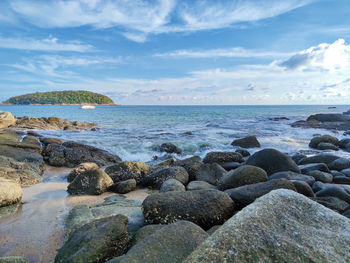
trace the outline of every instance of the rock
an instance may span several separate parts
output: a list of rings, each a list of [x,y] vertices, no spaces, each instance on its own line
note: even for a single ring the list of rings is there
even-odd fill
[[[242,186],[237,188],[231,189],[225,191],[231,198],[234,201],[236,209],[241,209],[246,206],[254,202],[258,198],[268,193],[273,190],[280,189],[287,189],[297,191],[294,185],[291,181],[284,179],[276,179],[270,181],[254,184]]]
[[[350,177],[350,168],[346,168],[348,169],[341,170],[341,173],[346,176],[349,177]]]
[[[349,184],[350,186],[350,177],[344,176],[337,176],[333,177],[333,183],[336,184]]]
[[[180,166],[184,168],[185,168],[189,175],[189,179],[190,181],[195,180],[196,174],[198,170],[202,167],[203,163],[200,157],[198,156],[194,156],[189,158],[177,161],[174,165],[176,166]]]
[[[284,171],[292,171],[298,173],[300,173],[300,169],[290,157],[274,149],[264,149],[250,156],[246,164],[259,167],[266,171],[268,175],[272,175],[274,173]]]
[[[185,186],[182,183],[175,179],[168,179],[161,185],[160,190],[161,193],[175,191],[181,192],[185,192],[186,190]]]
[[[156,189],[160,189],[161,186],[166,180],[171,179],[175,179],[185,185],[187,184],[189,180],[189,176],[185,168],[179,166],[175,166],[173,167],[160,169],[143,178],[142,185],[146,186],[150,186]]]
[[[346,169],[350,168],[350,160],[345,158],[339,158],[335,160],[328,165],[329,169],[334,170],[340,171]]]
[[[333,178],[336,176],[346,176],[344,174],[340,172],[335,170],[331,170],[330,173],[332,174]]]
[[[205,181],[191,181],[186,187],[187,190],[190,191],[196,190],[211,189],[217,189],[217,187],[216,186],[209,183]]]
[[[95,163],[83,163],[78,166],[78,167],[71,171],[68,175],[67,181],[70,182],[72,182],[75,178],[75,177],[84,172],[88,170],[95,170],[99,169],[99,166]]]
[[[322,150],[330,150],[339,151],[339,148],[336,146],[330,143],[326,143],[322,142],[318,144],[317,149]]]
[[[113,185],[113,181],[106,173],[101,170],[88,170],[78,175],[68,186],[67,190],[69,194],[76,195],[85,195],[83,194],[92,195],[98,195],[106,192],[109,187]]]
[[[137,184],[135,179],[130,179],[116,183],[110,187],[110,190],[119,194],[125,194],[135,190]]]
[[[327,153],[322,153],[309,157],[305,158],[301,160],[300,160],[299,164],[302,165],[314,163],[323,163],[327,165],[329,164],[340,157]]]
[[[344,211],[349,205],[348,203],[336,197],[315,197],[310,199],[317,202],[322,205],[328,208],[338,212],[340,213]]]
[[[350,143],[350,138],[348,138],[340,140],[338,144],[340,148],[341,148],[345,149],[347,144]]]
[[[294,162],[298,164],[299,164],[299,161],[307,157],[306,155],[299,153],[297,153],[292,156],[291,157]]]
[[[140,263],[180,263],[199,245],[208,237],[208,234],[198,226],[188,221],[180,221],[163,227],[159,230],[143,239],[130,249],[127,254],[120,259],[119,263],[127,263],[131,262]]]
[[[308,117],[307,121],[315,120],[321,122],[343,122],[348,120],[349,119],[345,116],[341,114],[316,114]]]
[[[136,233],[132,241],[132,246],[140,242],[147,237],[153,234],[163,228],[166,225],[153,224],[155,225],[147,225],[139,229]]]
[[[274,121],[291,120],[287,117],[283,116],[281,117],[272,117],[268,119]]]
[[[259,142],[256,137],[257,136],[250,136],[243,138],[234,140],[231,144],[233,146],[238,146],[244,148],[257,148],[261,147],[260,143]]]
[[[29,262],[25,259],[27,258],[14,256],[9,256],[7,257],[0,257],[0,263],[27,263]]]
[[[226,174],[226,170],[216,163],[210,163],[206,164],[203,164],[200,168],[195,174],[195,180],[200,181],[205,181],[210,184],[215,185],[217,185],[217,182]]]
[[[50,165],[59,167],[63,166],[70,167],[74,167],[82,163],[88,162],[92,162],[96,163],[100,167],[114,163],[120,162],[122,160],[117,156],[112,154],[104,150],[100,149],[90,146],[70,141],[68,141],[61,144],[52,143],[45,146],[42,153],[46,162]]]
[[[315,195],[312,189],[309,184],[304,181],[292,180],[292,182],[297,190],[297,192],[304,195],[308,197],[315,197]]]
[[[171,143],[163,143],[160,147],[160,149],[159,147],[160,152],[173,153],[177,154],[181,154],[182,150],[175,145]]]
[[[249,151],[245,149],[241,148],[239,148],[235,150],[235,152],[240,153],[243,157],[247,157],[251,155]]]
[[[207,231],[208,234],[211,235],[218,229],[222,226],[220,225],[216,225],[214,226],[208,230]]]
[[[207,154],[203,160],[204,163],[215,163],[222,164],[232,162],[244,162],[243,157],[241,154],[234,152],[211,152]]]
[[[272,192],[260,198],[230,219],[205,241],[186,259],[183,263],[199,263],[224,262],[228,263],[249,262],[293,262],[297,263],[308,262],[350,262],[350,223],[348,219],[295,192],[280,189]]]
[[[268,180],[281,179],[286,179],[290,180],[303,181],[307,183],[311,186],[315,183],[315,178],[311,176],[288,171],[286,172],[281,172],[275,173],[269,176]]]
[[[299,165],[299,167],[302,173],[307,174],[310,172],[315,171],[321,171],[329,173],[330,171],[327,165],[323,163],[309,163],[311,164]]]
[[[19,183],[0,177],[0,207],[8,206],[14,204],[18,203],[21,201],[22,197],[22,189]]]
[[[318,145],[321,143],[330,143],[330,144],[335,146],[338,145],[339,140],[336,137],[328,135],[323,135],[321,136],[317,136],[313,138],[312,139],[309,144],[309,147],[314,148],[318,148]]]
[[[333,177],[332,174],[319,171],[320,170],[313,170],[315,171],[311,171],[307,174],[310,176],[314,177],[316,181],[320,181],[324,183],[331,183],[333,181]]]
[[[167,224],[182,220],[188,220],[200,226],[205,230],[215,225],[221,224],[231,217],[234,211],[234,204],[230,197],[226,194],[217,190],[194,190],[196,191],[178,192],[169,192],[149,195],[142,204],[144,217],[147,224]]]
[[[144,177],[146,177],[151,172],[151,168],[146,164],[142,162],[134,162],[126,161],[124,162],[119,162],[113,165],[106,168],[105,171],[113,180],[114,182],[118,182],[123,181],[130,179],[135,179],[138,185],[139,184],[140,184]]]
[[[71,234],[65,244],[59,250],[54,263],[66,263],[83,262],[85,263],[104,262],[114,257],[122,255],[126,250],[128,243],[128,238],[127,229],[128,219],[123,215],[114,216],[93,221],[84,225]]]
[[[222,166],[226,171],[230,171],[235,169],[239,167],[243,164],[245,163],[232,162],[228,162],[228,163],[221,164],[221,168]]]
[[[345,189],[340,187],[337,185],[330,185],[332,186],[328,186],[321,190],[317,192],[316,191],[316,196],[319,197],[336,197],[350,204],[350,194]]]
[[[218,184],[218,186],[220,190],[224,190],[238,187],[250,184],[256,184],[254,183],[264,182],[268,180],[267,173],[262,169],[261,168],[249,165],[244,165],[234,170],[232,170],[225,175],[221,178]]]
[[[10,126],[14,125],[16,122],[16,118],[10,112],[0,111],[0,129],[8,128]]]

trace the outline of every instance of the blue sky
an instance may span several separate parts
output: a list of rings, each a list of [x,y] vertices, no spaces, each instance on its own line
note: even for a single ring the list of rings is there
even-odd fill
[[[2,0],[0,6],[0,101],[5,100],[12,96],[39,91],[72,90],[88,90],[108,95],[118,104],[154,104],[158,105],[201,104],[349,104],[350,94],[350,0],[263,0],[199,1],[161,0],[146,1],[132,0],[107,1],[99,0],[54,1],[26,0]]]

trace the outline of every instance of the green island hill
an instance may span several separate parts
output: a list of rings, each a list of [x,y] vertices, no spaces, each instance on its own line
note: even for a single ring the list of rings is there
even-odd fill
[[[115,105],[112,99],[104,95],[87,91],[55,91],[51,92],[39,92],[12,97],[2,104],[19,105],[51,105],[55,104],[62,105],[75,105],[80,104],[103,105]]]

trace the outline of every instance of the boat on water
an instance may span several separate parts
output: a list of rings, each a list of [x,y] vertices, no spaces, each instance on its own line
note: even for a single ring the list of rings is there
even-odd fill
[[[95,109],[95,106],[93,105],[81,105],[80,109]]]

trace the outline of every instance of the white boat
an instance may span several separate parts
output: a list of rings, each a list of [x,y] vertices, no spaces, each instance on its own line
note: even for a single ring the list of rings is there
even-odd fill
[[[79,108],[82,109],[95,109],[95,106],[93,105],[83,105]]]

